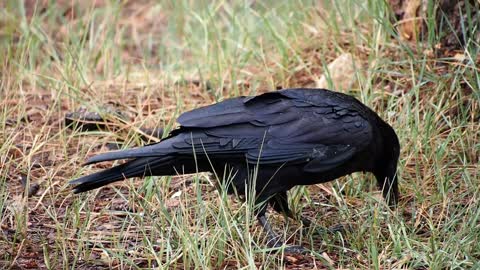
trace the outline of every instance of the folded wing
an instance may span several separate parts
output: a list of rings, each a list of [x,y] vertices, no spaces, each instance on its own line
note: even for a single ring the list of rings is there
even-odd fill
[[[342,164],[350,159],[357,151],[361,151],[371,141],[372,133],[370,124],[356,107],[354,97],[349,104],[342,95],[339,99],[334,92],[314,90],[284,90],[251,97],[241,97],[231,99],[184,113],[178,119],[180,127],[172,132],[168,138],[158,143],[139,148],[103,154],[91,158],[87,164],[109,160],[142,158],[151,157],[199,156],[208,155],[210,159],[243,159],[252,164],[263,164],[306,163],[305,170],[313,172],[321,172]]]

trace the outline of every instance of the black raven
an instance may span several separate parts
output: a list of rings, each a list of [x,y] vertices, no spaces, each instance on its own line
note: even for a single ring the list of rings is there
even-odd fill
[[[71,181],[75,186],[74,193],[83,192],[131,177],[175,175],[179,173],[213,172],[219,177],[233,173],[229,191],[243,195],[248,188],[255,187],[256,203],[264,203],[257,211],[257,218],[266,231],[271,246],[278,246],[278,238],[274,233],[265,216],[267,204],[271,205],[274,210],[294,218],[288,206],[287,191],[296,185],[309,185],[326,182],[357,171],[370,172],[374,174],[385,199],[392,208],[398,202],[398,187],[396,177],[396,170],[400,148],[397,136],[392,127],[381,119],[377,114],[353,97],[344,94],[322,89],[285,89],[255,96],[231,98],[215,104],[186,112],[178,118],[180,127],[172,131],[168,137],[157,143],[134,149],[100,154],[89,159],[86,164],[91,164],[110,160],[129,159],[124,164]],[[302,219],[307,225],[309,220]],[[255,176],[251,176],[256,167]]]

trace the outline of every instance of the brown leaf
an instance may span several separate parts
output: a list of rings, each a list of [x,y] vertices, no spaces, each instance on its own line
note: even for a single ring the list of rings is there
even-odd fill
[[[355,60],[351,53],[346,53],[339,56],[327,66],[328,71],[325,72],[317,81],[316,86],[319,88],[329,88],[329,80],[331,80],[334,90],[346,90],[350,89],[354,85],[356,77],[356,72],[357,68],[355,64]]]
[[[402,19],[399,23],[399,31],[402,39],[410,41],[417,41],[419,32],[422,25],[422,19],[419,15],[421,4],[421,0],[410,0],[404,2],[404,10],[403,8],[404,13]]]
[[[296,264],[294,263],[298,262],[298,259],[292,256],[286,255],[285,257],[286,261],[288,261],[290,263]]]

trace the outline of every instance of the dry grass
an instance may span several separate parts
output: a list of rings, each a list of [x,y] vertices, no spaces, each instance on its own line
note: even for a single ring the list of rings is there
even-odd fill
[[[388,21],[386,7],[379,1],[345,1],[305,1],[198,2],[194,1],[163,2],[135,1],[121,3],[102,1],[71,5],[69,0],[51,6],[43,1],[27,1],[25,9],[15,1],[7,1],[0,10],[0,204],[1,213],[0,265],[12,268],[73,268],[77,269],[126,268],[310,268],[411,269],[480,268],[480,179],[479,175],[480,137],[480,81],[477,50],[445,52],[435,57],[430,52],[433,48],[419,44],[412,47],[400,42]],[[263,236],[252,215],[252,202],[242,203],[215,189],[216,180],[210,175],[163,177],[127,181],[81,195],[72,195],[67,181],[112,164],[81,167],[87,157],[107,150],[108,143],[122,142],[128,147],[144,144],[140,128],[161,126],[168,132],[181,112],[233,96],[254,94],[278,88],[313,86],[327,64],[344,52],[351,52],[358,60],[357,86],[350,92],[378,112],[397,130],[402,147],[399,171],[402,198],[397,212],[389,212],[380,199],[370,176],[358,174],[327,184],[295,189],[291,192],[294,209],[311,217],[320,227],[349,222],[354,230],[341,235],[325,235],[314,229],[302,230],[296,222],[284,226],[282,217],[272,215],[275,224],[291,242],[309,247],[312,252],[306,255],[287,255],[264,248]],[[126,115],[127,121],[111,117],[108,130],[93,132],[72,131],[64,126],[64,115],[81,107],[106,114],[106,107],[116,108]],[[455,55],[466,56],[461,62]]]

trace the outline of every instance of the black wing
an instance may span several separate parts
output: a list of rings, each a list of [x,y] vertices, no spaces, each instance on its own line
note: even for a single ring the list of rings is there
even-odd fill
[[[160,157],[176,155],[208,155],[210,159],[243,158],[253,164],[281,164],[289,162],[309,163],[303,169],[313,172],[321,172],[340,165],[349,160],[356,152],[360,151],[370,143],[372,136],[372,129],[365,115],[366,107],[352,97],[320,89],[289,89],[260,95],[253,97],[242,97],[230,99],[216,104],[196,109],[182,114],[178,119],[181,127],[173,131],[167,139],[159,143],[135,149],[108,153],[96,156],[89,160],[87,164],[116,159],[151,157]]]
[[[182,114],[178,120],[182,127],[173,133],[182,134],[191,134],[191,137],[186,136],[183,140],[175,143],[174,147],[179,151],[189,151],[193,148],[198,152],[205,152],[212,156],[221,155],[233,156],[238,155],[246,157],[247,161],[254,164],[280,164],[288,162],[308,162],[304,169],[313,172],[320,172],[337,166],[349,160],[356,152],[361,150],[370,143],[372,136],[372,129],[365,115],[365,106],[352,97],[324,90],[304,89],[292,89],[268,93],[254,97],[244,97],[232,99],[213,105],[193,110]]]

